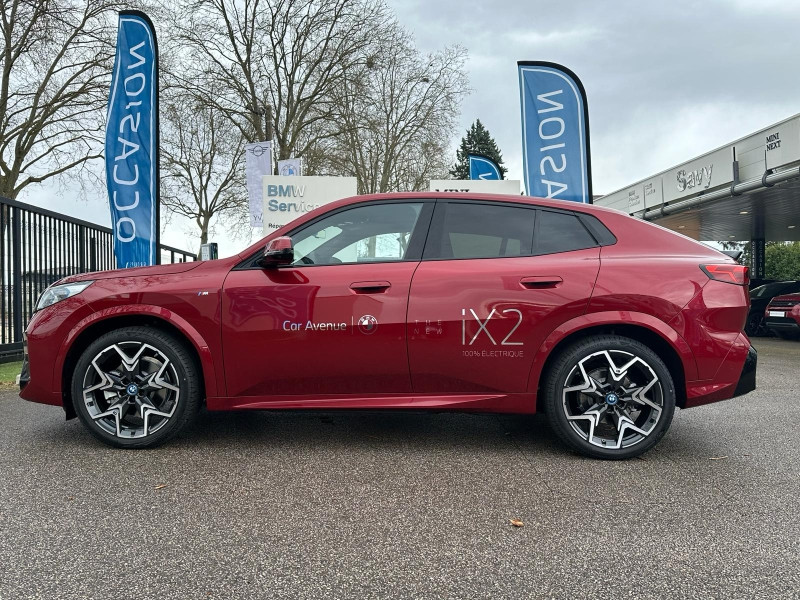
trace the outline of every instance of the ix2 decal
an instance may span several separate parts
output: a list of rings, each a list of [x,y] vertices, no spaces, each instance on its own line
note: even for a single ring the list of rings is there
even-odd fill
[[[461,346],[471,346],[482,337],[488,339],[493,346],[524,346],[523,341],[513,341],[512,338],[523,321],[523,316],[521,310],[514,308],[509,308],[498,311],[493,308],[485,320],[480,319],[473,308],[462,309],[462,333]],[[522,350],[461,350],[464,357],[491,358],[522,358],[524,354]],[[501,315],[507,315],[517,320],[511,330],[499,342],[491,332],[490,324],[495,314],[499,318],[505,318]],[[472,323],[473,319],[477,323],[478,328],[468,341],[467,322]],[[471,319],[467,314],[468,309]]]
[[[499,345],[490,332],[488,326],[493,315],[497,312],[496,309],[492,309],[485,321],[482,321],[471,307],[469,312],[478,324],[478,330],[468,343],[466,343],[466,324],[468,319],[466,317],[466,309],[462,309],[462,345],[472,345],[483,331],[493,345]],[[510,313],[514,313],[518,316],[518,321],[511,330],[500,343],[501,346],[516,346],[523,345],[522,341],[514,342],[509,340],[520,325],[522,324],[523,318],[521,311],[514,308],[509,308],[501,311],[502,314]]]

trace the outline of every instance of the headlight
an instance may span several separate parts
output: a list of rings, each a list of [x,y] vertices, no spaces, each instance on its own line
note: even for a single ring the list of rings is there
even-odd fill
[[[90,280],[51,286],[40,296],[35,309],[37,311],[73,296],[81,292],[94,282]]]

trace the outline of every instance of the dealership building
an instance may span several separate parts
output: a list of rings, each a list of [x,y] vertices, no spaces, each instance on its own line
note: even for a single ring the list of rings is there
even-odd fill
[[[753,244],[752,278],[764,278],[764,245],[766,241],[800,241],[800,114],[785,120],[597,199],[595,204],[620,210],[699,240],[734,241],[752,240]]]

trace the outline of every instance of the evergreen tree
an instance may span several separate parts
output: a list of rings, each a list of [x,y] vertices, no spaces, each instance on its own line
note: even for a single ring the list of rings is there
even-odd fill
[[[449,173],[456,179],[466,180],[469,179],[469,161],[468,154],[473,153],[482,154],[494,160],[499,167],[502,176],[504,177],[507,170],[503,165],[502,155],[495,141],[478,118],[466,132],[466,136],[462,138],[461,144],[457,152],[457,160],[453,168]]]

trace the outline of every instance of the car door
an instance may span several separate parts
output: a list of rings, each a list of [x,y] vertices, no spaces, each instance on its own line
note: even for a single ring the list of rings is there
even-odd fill
[[[410,281],[419,261],[434,203],[422,201],[389,202],[348,205],[291,231],[295,255],[291,266],[264,269],[255,264],[255,256],[230,272],[223,286],[222,331],[227,391],[231,397],[317,396],[407,393],[411,391],[407,354],[405,322]]]
[[[409,359],[415,393],[526,393],[532,359],[544,339],[559,324],[585,312],[599,268],[599,249],[595,240],[574,213],[537,210],[529,206],[495,202],[438,202],[421,263],[414,275],[409,302]]]

